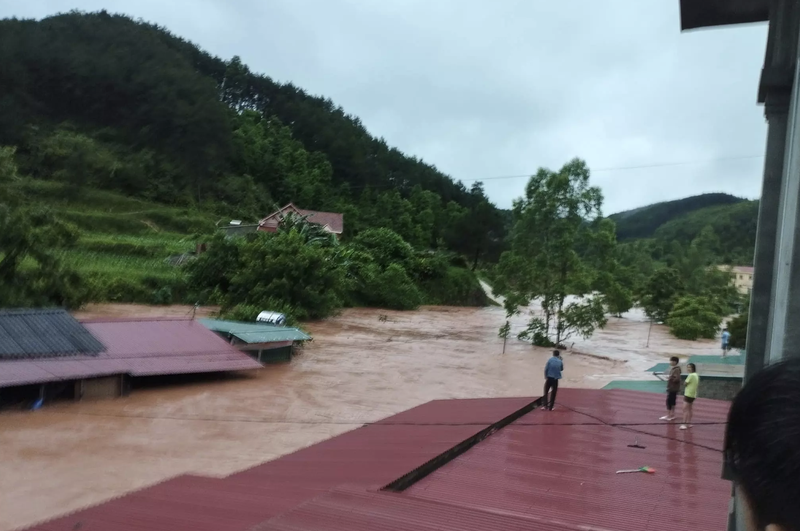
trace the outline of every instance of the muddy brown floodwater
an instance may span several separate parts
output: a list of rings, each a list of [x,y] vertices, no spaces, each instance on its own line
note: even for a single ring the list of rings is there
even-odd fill
[[[82,508],[179,474],[227,475],[434,399],[540,395],[543,384],[543,365],[550,352],[509,338],[505,354],[497,332],[505,319],[502,308],[426,307],[414,312],[391,312],[368,309],[348,309],[338,317],[304,326],[315,338],[289,365],[268,367],[250,376],[138,390],[129,397],[103,401],[54,404],[35,412],[4,412],[0,419],[0,531],[7,531]],[[641,371],[671,355],[714,354],[716,343],[675,341],[662,326],[653,326],[647,348],[648,324],[639,313],[631,313],[624,319],[613,319],[589,340],[576,342],[565,356],[564,386],[598,388],[617,378],[653,378]],[[189,315],[191,307],[158,308],[120,305],[90,306],[82,317],[119,316]],[[524,325],[525,315],[514,318],[512,337]],[[389,315],[386,322],[379,321],[379,314]]]

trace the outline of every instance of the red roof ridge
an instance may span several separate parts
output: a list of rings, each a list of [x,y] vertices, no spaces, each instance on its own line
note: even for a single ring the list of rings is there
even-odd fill
[[[166,316],[164,317],[108,317],[86,318],[78,318],[79,323],[111,323],[134,322],[152,322],[161,321],[165,322],[186,321],[193,321],[197,320],[187,317],[174,317]]]

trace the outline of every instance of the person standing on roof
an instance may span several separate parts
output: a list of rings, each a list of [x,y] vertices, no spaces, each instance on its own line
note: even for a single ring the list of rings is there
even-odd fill
[[[674,356],[670,358],[670,363],[671,367],[667,383],[667,398],[666,402],[667,408],[667,415],[663,416],[660,420],[671,421],[675,420],[675,411],[677,400],[677,396],[681,386],[681,370],[678,357]]]
[[[688,363],[687,366],[688,375],[685,382],[684,399],[684,414],[683,423],[680,427],[681,430],[686,430],[691,427],[691,423],[693,415],[693,403],[697,397],[699,384],[699,377],[696,372],[696,365],[693,363]]]
[[[551,357],[547,362],[544,370],[545,382],[543,401],[545,409],[553,410],[558,388],[559,381],[562,377],[562,373],[564,366],[559,350],[554,350]],[[548,401],[548,393],[549,395],[549,404]]]

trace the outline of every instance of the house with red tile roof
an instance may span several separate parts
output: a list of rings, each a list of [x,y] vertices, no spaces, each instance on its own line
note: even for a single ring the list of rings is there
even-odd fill
[[[340,237],[343,232],[344,225],[343,214],[339,213],[317,211],[301,209],[297,207],[291,202],[282,208],[261,220],[258,225],[258,230],[265,232],[276,232],[281,221],[284,217],[291,213],[303,217],[307,217],[308,222],[320,225],[328,231]]]

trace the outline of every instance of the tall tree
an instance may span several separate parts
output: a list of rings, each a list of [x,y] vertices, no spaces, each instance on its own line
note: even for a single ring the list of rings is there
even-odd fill
[[[647,316],[652,320],[658,322],[665,322],[679,297],[685,292],[685,287],[680,274],[676,269],[670,268],[662,268],[657,271],[649,278],[644,287],[641,302]]]
[[[475,182],[471,188],[467,208],[454,221],[450,229],[448,239],[450,247],[468,256],[474,271],[477,267],[480,259],[498,249],[504,232],[504,221],[501,214],[486,196],[482,182]]]
[[[515,222],[511,240],[511,250],[502,255],[499,266],[500,275],[499,286],[501,292],[517,301],[524,302],[540,300],[544,317],[531,319],[526,336],[536,344],[545,345],[560,344],[573,335],[589,336],[595,328],[604,326],[606,322],[601,298],[592,296],[591,287],[598,272],[589,260],[584,259],[579,251],[585,249],[587,242],[600,237],[599,231],[608,228],[599,223],[603,198],[599,189],[589,185],[590,172],[585,162],[575,158],[557,172],[542,168],[530,179],[523,198],[515,201],[513,210]],[[567,300],[569,295],[575,296],[574,300]]]

